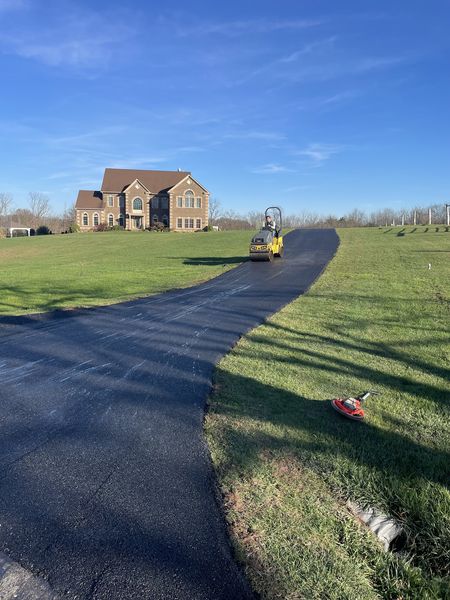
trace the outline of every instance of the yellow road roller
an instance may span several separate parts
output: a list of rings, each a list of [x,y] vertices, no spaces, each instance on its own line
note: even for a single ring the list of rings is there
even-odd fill
[[[263,225],[260,231],[254,235],[250,243],[249,256],[252,261],[271,261],[276,257],[282,257],[284,253],[284,248],[282,230],[282,216],[280,207],[270,207],[265,210],[265,216]]]

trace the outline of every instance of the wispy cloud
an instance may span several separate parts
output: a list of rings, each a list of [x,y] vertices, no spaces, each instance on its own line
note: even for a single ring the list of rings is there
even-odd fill
[[[274,163],[269,163],[253,169],[252,168],[251,172],[257,174],[275,174],[287,172],[291,171],[291,169],[283,165]]]
[[[306,44],[304,47],[291,53],[276,60],[273,64],[282,63],[292,63],[298,61],[302,57],[315,53],[318,51],[323,51],[328,49],[334,45],[337,39],[337,36],[330,36],[330,37]]]
[[[277,19],[272,20],[266,19],[251,19],[249,20],[240,20],[216,22],[206,21],[198,22],[194,25],[178,25],[176,29],[177,33],[181,37],[194,35],[209,35],[214,34],[228,36],[232,37],[244,34],[265,34],[273,32],[293,30],[292,31],[305,29],[321,25],[325,22],[320,19]]]
[[[364,93],[360,90],[354,89],[348,89],[350,90],[345,90],[332,95],[325,98],[321,100],[319,104],[322,106],[330,106],[342,103],[360,96]]]
[[[296,151],[295,154],[302,157],[307,157],[310,161],[311,166],[320,167],[334,155],[343,151],[344,147],[345,146],[333,144],[313,143],[302,150]]]
[[[116,55],[124,51],[124,42],[136,34],[136,28],[128,23],[123,17],[117,14],[101,14],[91,10],[72,9],[71,11],[61,11],[53,14],[45,28],[32,26],[29,22],[16,22],[10,27],[0,33],[0,50],[6,54],[13,54],[23,58],[37,61],[51,67],[68,67],[91,70],[108,66]],[[12,0],[0,0],[0,11],[29,6],[24,2],[12,2]]]
[[[29,4],[28,0],[0,0],[0,13],[4,13],[9,11],[13,11],[22,10],[28,8]]]
[[[252,140],[271,141],[280,141],[287,138],[282,134],[274,132],[262,131],[241,131],[243,132],[228,133],[223,136],[226,139]]]

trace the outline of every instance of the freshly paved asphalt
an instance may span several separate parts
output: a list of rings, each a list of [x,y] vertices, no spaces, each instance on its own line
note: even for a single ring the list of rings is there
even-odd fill
[[[239,337],[306,290],[319,275],[339,246],[335,230],[297,230],[286,236],[286,258],[270,263],[246,263],[198,287],[107,307],[75,312],[69,317],[38,320],[19,319],[15,325],[0,324],[0,553],[47,582],[59,598],[126,600],[142,599],[236,600],[254,597],[234,560],[220,510],[215,500],[213,472],[201,427],[215,363],[235,344]]]

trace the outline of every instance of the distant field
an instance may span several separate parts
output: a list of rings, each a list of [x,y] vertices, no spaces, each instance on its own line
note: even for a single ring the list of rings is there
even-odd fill
[[[185,287],[211,278],[231,268],[246,259],[251,232],[246,231],[184,234],[136,232],[106,232],[91,234],[78,234],[24,238],[0,239],[0,315],[15,315],[71,307],[101,305],[161,292],[174,288]]]
[[[214,393],[206,423],[207,436],[223,494],[226,513],[236,548],[254,587],[264,599],[426,599],[449,598],[450,524],[449,468],[450,464],[450,233],[446,227],[431,227],[339,230],[341,244],[336,257],[310,291],[242,339],[217,368]],[[401,553],[384,553],[379,544],[344,507],[347,498],[375,506],[396,517],[404,526],[409,538]],[[357,424],[337,415],[328,403],[331,398],[375,388],[381,395],[366,402],[367,421]]]

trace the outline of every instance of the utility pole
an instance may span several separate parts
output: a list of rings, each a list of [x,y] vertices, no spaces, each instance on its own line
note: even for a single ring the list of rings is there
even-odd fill
[[[417,223],[417,212],[418,211],[414,210],[413,223],[415,226]]]
[[[428,213],[428,218],[429,216],[428,221],[429,221],[428,224],[431,225],[432,223],[432,210],[433,209],[429,208]]]

